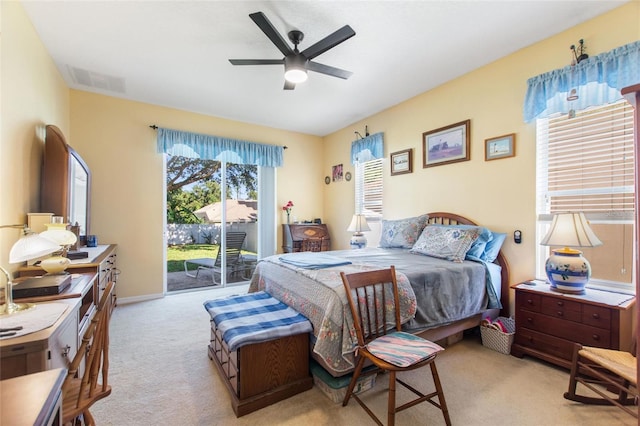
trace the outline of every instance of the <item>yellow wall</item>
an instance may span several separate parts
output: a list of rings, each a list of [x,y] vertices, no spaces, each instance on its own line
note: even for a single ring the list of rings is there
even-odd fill
[[[0,6],[1,24],[0,53],[1,72],[0,77],[1,135],[0,146],[0,225],[26,223],[26,213],[36,211],[39,203],[40,169],[45,124],[55,123],[64,131],[68,133],[70,127],[69,104],[69,91],[51,58],[39,39],[19,2],[1,1]],[[2,266],[13,270],[17,265],[7,265],[9,248],[19,237],[19,231],[5,229],[0,231],[0,261]],[[0,282],[4,287],[4,278],[0,278]]]
[[[362,133],[366,124],[371,133],[384,132],[385,155],[384,200],[384,217],[390,219],[407,217],[427,212],[446,211],[463,215],[494,230],[510,234],[503,249],[511,267],[512,283],[532,277],[535,271],[535,250],[537,243],[535,236],[535,123],[524,124],[522,111],[527,78],[568,65],[570,58],[569,46],[584,38],[589,54],[594,55],[640,39],[640,2],[633,2],[611,12],[513,54],[325,137],[326,151],[324,168],[328,172],[333,164],[348,163],[350,146],[355,131]],[[470,161],[427,168],[422,167],[422,133],[467,119],[471,120],[471,136]],[[351,212],[344,212],[343,205],[353,206],[354,185],[343,182],[326,186],[324,194],[324,216],[333,229],[332,242],[341,243],[337,248],[347,248],[349,234],[341,231],[348,227]],[[484,140],[509,133],[516,133],[516,157],[487,162],[484,159]],[[413,173],[395,176],[389,176],[389,153],[413,147]],[[512,233],[517,229],[522,230],[523,242],[518,245],[513,242]],[[374,229],[370,234],[369,243],[376,244],[379,238]],[[345,170],[354,171],[350,164]]]
[[[72,138],[68,141],[87,163],[92,172],[91,211],[91,233],[96,234],[100,243],[118,243],[118,267],[121,271],[118,292],[119,298],[133,298],[162,293],[163,271],[167,268],[163,262],[163,222],[166,212],[163,208],[163,155],[156,153],[156,132],[148,126],[154,124],[163,127],[271,144],[285,145],[289,148],[284,151],[284,167],[277,169],[277,205],[281,205],[290,199],[295,202],[294,213],[299,219],[317,217],[322,213],[322,198],[312,194],[320,194],[324,185],[319,177],[322,173],[322,138],[202,115],[80,91],[71,90]],[[283,220],[285,215],[279,214],[278,219]]]
[[[371,133],[385,132],[385,154],[408,148],[414,148],[414,173],[391,177],[385,162],[385,218],[399,218],[439,209],[464,215],[498,231],[511,233],[516,229],[523,230],[523,243],[517,246],[510,239],[504,247],[515,281],[532,276],[535,246],[535,125],[522,123],[522,106],[528,78],[569,63],[569,47],[583,37],[591,55],[640,39],[640,3],[632,2],[600,17],[555,36],[323,138],[294,133],[68,89],[18,3],[2,1],[1,6],[2,103],[1,184],[0,224],[23,221],[27,212],[37,210],[43,124],[55,124],[64,131],[69,143],[81,154],[92,170],[91,229],[102,243],[113,242],[119,245],[118,265],[121,270],[119,298],[141,298],[162,293],[163,256],[162,159],[155,151],[155,134],[149,124],[260,142],[287,145],[284,167],[278,170],[278,206],[290,199],[295,203],[294,213],[300,220],[321,217],[329,225],[334,248],[347,248],[349,235],[346,231],[353,204],[353,181],[324,185],[324,176],[330,175],[332,165],[344,163],[346,171],[354,171],[349,162],[350,145],[356,130],[362,133],[367,124]],[[471,161],[422,169],[421,133],[467,119],[471,120]],[[516,133],[516,158],[484,162],[484,139],[508,133]],[[0,233],[0,259],[8,258],[8,248],[16,240],[11,230]],[[374,246],[378,239],[370,237]]]

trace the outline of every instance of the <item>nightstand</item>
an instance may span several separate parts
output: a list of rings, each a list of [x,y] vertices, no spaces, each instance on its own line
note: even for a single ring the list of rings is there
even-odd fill
[[[635,330],[635,296],[588,289],[584,295],[574,295],[556,292],[550,289],[549,284],[539,280],[534,280],[513,286],[516,294],[516,335],[511,350],[512,355],[520,358],[527,354],[566,368],[570,368],[573,351],[573,346],[575,342],[590,346],[630,351],[632,347],[633,334]]]

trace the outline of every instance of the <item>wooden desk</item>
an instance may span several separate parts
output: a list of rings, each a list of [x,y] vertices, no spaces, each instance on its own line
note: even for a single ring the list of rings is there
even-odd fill
[[[61,407],[62,397],[61,389],[66,375],[66,369],[60,368],[0,381],[0,405],[2,409],[0,415],[0,424],[16,426],[47,425],[62,425]]]
[[[79,343],[96,309],[94,301],[94,292],[97,273],[86,273],[74,278],[70,287],[59,295],[16,299],[16,301],[26,301],[40,303],[54,302],[67,304],[69,308],[52,326],[34,333],[12,338],[7,338],[0,340],[0,379],[7,379],[24,375],[61,367],[66,367],[76,354]]]

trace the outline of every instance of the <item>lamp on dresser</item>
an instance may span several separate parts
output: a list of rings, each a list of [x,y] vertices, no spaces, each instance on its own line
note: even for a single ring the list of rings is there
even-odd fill
[[[353,249],[358,249],[366,247],[367,243],[367,240],[363,233],[365,231],[369,231],[371,230],[366,220],[365,215],[361,214],[354,214],[351,222],[347,230],[354,233],[350,240],[350,247]]]
[[[553,249],[545,265],[546,274],[552,289],[563,293],[582,294],[591,276],[591,267],[587,259],[582,256],[582,252],[571,247],[595,247],[603,244],[591,229],[585,216],[582,212],[567,212],[555,214],[550,228],[540,244],[547,246],[559,246],[564,248]]]
[[[54,217],[52,223],[46,224],[47,230],[39,234],[44,238],[48,239],[58,245],[58,248],[53,256],[44,259],[40,262],[40,266],[50,275],[65,274],[66,269],[71,262],[67,257],[67,253],[70,247],[77,242],[77,235],[67,229],[67,224],[63,222],[62,217]]]
[[[24,225],[2,225],[0,228],[17,228],[22,229],[23,236],[11,247],[9,258],[9,264],[19,263],[50,254],[60,249],[59,245],[31,231]],[[13,283],[11,274],[1,265],[0,269],[5,276],[6,280],[6,288],[4,310],[0,309],[0,315],[13,313],[32,308],[35,305],[27,303],[13,303]]]

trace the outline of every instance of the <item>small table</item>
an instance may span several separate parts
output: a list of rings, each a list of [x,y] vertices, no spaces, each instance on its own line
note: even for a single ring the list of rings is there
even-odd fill
[[[62,387],[66,374],[66,369],[60,368],[0,381],[0,405],[2,409],[0,415],[0,424],[18,426],[25,425],[62,425]]]

